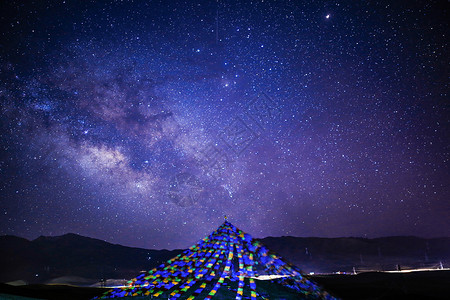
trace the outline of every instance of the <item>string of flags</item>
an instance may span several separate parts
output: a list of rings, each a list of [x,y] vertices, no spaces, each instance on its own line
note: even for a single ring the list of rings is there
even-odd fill
[[[220,289],[235,293],[235,300],[247,299],[269,299],[268,295],[258,292],[256,280],[260,275],[273,275],[275,282],[298,293],[298,299],[320,299],[331,300],[336,299],[311,281],[302,276],[300,270],[285,261],[249,235],[232,225],[225,216],[225,222],[208,236],[182,253],[157,267],[127,282],[125,287],[112,289],[93,299],[102,299],[132,297],[170,299],[213,299]]]

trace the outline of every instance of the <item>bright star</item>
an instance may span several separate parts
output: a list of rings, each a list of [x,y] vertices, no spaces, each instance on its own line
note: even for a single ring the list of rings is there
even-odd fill
[[[330,14],[327,14],[325,18],[328,19],[330,18]]]

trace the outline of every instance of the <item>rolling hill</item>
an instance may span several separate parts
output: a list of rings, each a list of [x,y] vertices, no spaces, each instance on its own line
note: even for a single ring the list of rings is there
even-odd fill
[[[133,278],[141,271],[151,269],[182,252],[182,250],[152,250],[128,247],[109,243],[104,241],[69,233],[61,236],[49,237],[42,236],[32,241],[14,236],[0,236],[0,282],[9,282],[17,280],[23,280],[29,283],[45,283],[62,276],[87,278],[94,282],[101,279],[114,278]],[[371,239],[359,238],[316,238],[286,237],[268,237],[260,240],[264,244],[270,249],[278,253],[301,268],[305,273],[313,272],[318,273],[342,271],[351,272],[354,266],[356,271],[371,270],[395,270],[398,264],[402,268],[438,267],[441,261],[444,267],[448,267],[450,262],[450,238],[427,239],[415,237],[391,237]]]

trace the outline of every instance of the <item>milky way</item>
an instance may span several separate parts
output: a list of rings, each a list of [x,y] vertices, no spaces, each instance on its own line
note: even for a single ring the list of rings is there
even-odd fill
[[[233,224],[258,237],[287,235],[324,237],[410,235],[429,237],[450,236],[449,172],[450,142],[448,87],[449,62],[448,51],[448,3],[429,1],[394,4],[389,1],[370,2],[338,1],[71,1],[10,1],[2,4],[0,58],[1,135],[0,162],[0,233],[35,238],[41,235],[59,235],[72,232],[126,245],[150,248],[188,247],[218,226],[226,214]]]

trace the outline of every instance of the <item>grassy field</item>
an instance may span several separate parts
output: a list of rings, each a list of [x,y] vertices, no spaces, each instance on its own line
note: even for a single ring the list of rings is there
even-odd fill
[[[450,271],[430,271],[428,272],[396,273],[363,273],[356,275],[327,275],[310,277],[321,285],[334,296],[346,299],[449,299],[450,292]],[[19,300],[33,299],[66,300],[87,300],[103,293],[106,289],[80,287],[61,285],[32,285],[16,287],[0,283],[0,299]],[[291,290],[268,281],[257,281],[257,292],[262,295],[267,295],[267,299],[302,299],[301,295],[295,294]],[[214,299],[234,299],[236,294],[232,291],[236,283],[230,282],[225,286],[220,288]],[[135,297],[129,299],[149,299],[142,297]],[[167,296],[163,294],[159,299],[167,299]],[[247,289],[244,296],[250,296]],[[199,299],[205,298],[203,292]],[[186,298],[189,294],[180,299]]]

